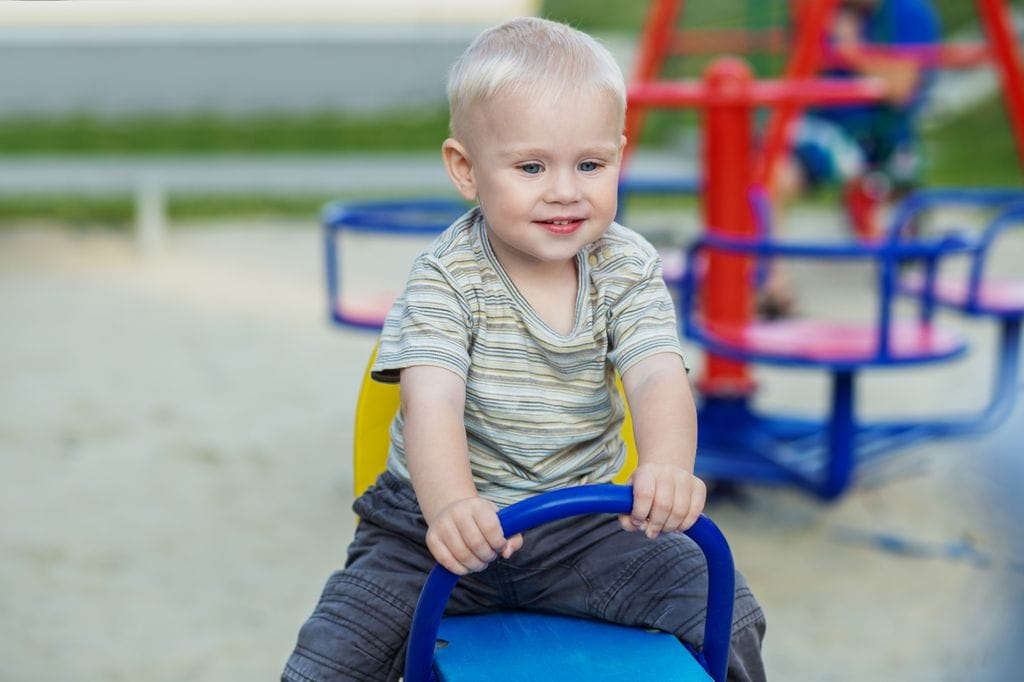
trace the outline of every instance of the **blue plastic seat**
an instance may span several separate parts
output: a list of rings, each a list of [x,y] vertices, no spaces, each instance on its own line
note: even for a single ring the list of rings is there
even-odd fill
[[[455,616],[444,618],[440,626],[434,662],[436,676],[445,682],[476,682],[497,677],[494,671],[503,671],[500,679],[504,682],[536,682],[540,680],[586,680],[590,682],[637,682],[639,664],[643,670],[658,671],[658,680],[713,680],[678,639],[669,634],[589,620],[523,611],[506,611],[477,616]]]
[[[723,682],[726,678],[736,575],[730,551],[722,533],[704,515],[686,533],[703,550],[708,566],[708,595],[703,648],[693,653],[672,635],[600,622],[532,612],[513,611],[477,616],[443,617],[445,605],[459,577],[437,565],[427,578],[414,615],[405,668],[405,682],[464,682],[491,679],[507,681],[534,682],[541,680],[582,680],[602,682],[632,682],[655,673],[658,680]],[[553,520],[589,513],[626,513],[632,508],[632,488],[623,485],[603,484],[564,489],[539,495],[502,509],[498,516],[507,537]]]

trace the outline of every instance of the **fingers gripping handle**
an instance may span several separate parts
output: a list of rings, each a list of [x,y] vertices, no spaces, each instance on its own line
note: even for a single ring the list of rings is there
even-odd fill
[[[708,603],[702,663],[714,680],[725,680],[732,621],[735,575],[731,553],[723,535],[706,517],[701,516],[695,525],[685,532],[704,552],[708,565]],[[570,488],[541,494],[505,508],[498,514],[504,533],[508,537],[545,523],[577,515],[604,513],[627,514],[632,510],[633,498],[631,486],[600,484]],[[433,682],[435,678],[432,668],[435,640],[446,603],[459,577],[438,564],[430,573],[421,593],[413,619],[408,646],[404,676],[405,682]]]

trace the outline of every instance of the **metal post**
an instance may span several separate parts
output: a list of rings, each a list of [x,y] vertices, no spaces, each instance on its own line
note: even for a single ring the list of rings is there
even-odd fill
[[[832,382],[832,408],[830,417],[828,438],[829,446],[823,473],[824,477],[816,491],[822,498],[830,500],[836,499],[850,486],[854,467],[854,452],[857,427],[853,416],[855,407],[854,374],[852,370],[834,371]]]
[[[756,234],[752,208],[747,199],[751,182],[753,139],[753,76],[746,62],[736,58],[724,58],[713,62],[705,72],[706,106],[703,111],[704,196],[704,222],[708,230],[725,236],[753,238]],[[709,331],[731,335],[741,334],[753,316],[752,261],[750,256],[711,250],[708,254],[707,269],[701,291],[702,311]],[[750,395],[755,387],[746,364],[709,354],[699,388],[704,395],[718,397]]]
[[[160,253],[163,249],[167,230],[166,221],[166,209],[164,193],[158,179],[151,177],[141,179],[136,191],[135,210],[135,234],[138,251],[146,258]]]

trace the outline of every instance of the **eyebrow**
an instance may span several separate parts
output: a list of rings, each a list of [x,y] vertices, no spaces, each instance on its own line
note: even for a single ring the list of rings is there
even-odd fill
[[[505,151],[501,155],[502,158],[522,158],[545,157],[550,155],[550,151],[540,148],[516,148]],[[617,147],[610,145],[602,145],[584,149],[579,156],[584,157],[592,156],[607,157],[614,156],[617,152]]]

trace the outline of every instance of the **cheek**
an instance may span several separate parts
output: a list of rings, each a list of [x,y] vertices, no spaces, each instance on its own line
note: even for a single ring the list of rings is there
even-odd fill
[[[511,211],[528,205],[532,198],[530,191],[520,183],[512,182],[503,182],[499,180],[489,183],[486,188],[486,195],[493,207]]]
[[[597,188],[595,193],[596,201],[601,207],[610,210],[613,214],[616,210],[618,201],[618,177],[614,176],[607,179],[603,179],[599,188]]]

